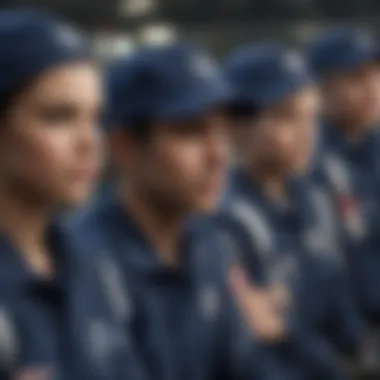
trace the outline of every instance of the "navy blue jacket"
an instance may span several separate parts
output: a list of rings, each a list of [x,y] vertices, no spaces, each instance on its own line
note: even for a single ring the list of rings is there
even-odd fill
[[[285,283],[293,297],[292,307],[288,311],[288,319],[291,332],[289,337],[291,341],[287,348],[292,354],[294,365],[305,364],[301,371],[311,377],[338,378],[342,375],[336,365],[338,353],[349,354],[355,351],[362,337],[363,325],[350,295],[339,254],[339,247],[334,234],[335,224],[326,198],[318,191],[300,180],[289,181],[290,202],[285,206],[279,205],[267,198],[259,186],[243,170],[236,170],[232,177],[231,192],[224,206],[219,219],[222,225],[235,241],[241,259],[251,274],[252,280],[261,283]]]
[[[261,380],[296,379],[297,377],[265,347],[260,345],[252,339],[235,308],[226,285],[226,267],[219,240],[210,220],[193,220],[189,225],[183,240],[182,253],[182,262],[179,270],[170,269],[161,263],[159,257],[131,216],[124,209],[115,197],[111,197],[102,201],[95,209],[76,224],[75,229],[82,237],[96,246],[114,254],[121,264],[126,282],[126,292],[133,310],[133,332],[139,355],[142,359],[152,379],[159,380],[206,380],[257,379]]]
[[[380,321],[380,279],[378,274],[380,267],[380,200],[379,196],[380,186],[380,134],[376,131],[371,132],[361,141],[352,144],[346,140],[336,127],[326,124],[323,130],[322,147],[313,178],[328,191],[335,206],[340,221],[341,233],[341,238],[356,300],[368,322],[377,325]]]
[[[42,278],[30,270],[22,259],[21,254],[6,235],[0,235],[0,379],[29,378],[56,380],[97,380],[144,379],[142,371],[132,353],[132,348],[124,327],[125,313],[115,294],[113,263],[109,258],[85,251],[61,227],[55,227],[48,236],[57,270],[55,278]]]

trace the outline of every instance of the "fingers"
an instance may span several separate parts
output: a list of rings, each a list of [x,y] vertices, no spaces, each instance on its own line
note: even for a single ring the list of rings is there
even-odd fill
[[[276,312],[273,304],[273,300],[266,289],[256,287],[249,282],[247,277],[242,269],[236,267],[231,270],[229,278],[232,292],[239,308],[248,326],[253,334],[265,340],[274,341],[283,339],[285,332],[285,326],[280,314]]]
[[[288,288],[285,286],[281,284],[277,284],[270,287],[269,294],[277,311],[282,312],[288,307],[292,304],[292,298]]]
[[[249,283],[246,275],[243,269],[238,266],[234,266],[230,271],[229,275],[230,285],[232,286],[232,290],[238,295],[239,294],[245,294],[249,289]]]

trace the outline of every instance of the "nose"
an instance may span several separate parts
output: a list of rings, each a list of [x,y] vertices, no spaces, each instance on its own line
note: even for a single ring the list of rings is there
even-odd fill
[[[99,127],[95,123],[87,122],[82,122],[78,128],[75,137],[76,142],[75,147],[75,154],[77,159],[88,162],[95,162],[99,164],[102,158],[103,152],[103,141],[101,132]]]
[[[208,154],[208,160],[211,164],[211,166],[215,167],[219,167],[223,168],[226,164],[228,160],[230,151],[230,140],[227,131],[223,128],[216,128],[209,132],[205,143]]]

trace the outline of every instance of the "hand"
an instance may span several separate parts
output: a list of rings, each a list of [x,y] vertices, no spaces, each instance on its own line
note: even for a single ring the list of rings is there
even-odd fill
[[[289,290],[285,285],[281,284],[274,284],[269,287],[268,292],[271,299],[276,310],[280,313],[284,313],[284,312],[292,303],[292,297],[290,293],[289,294]]]
[[[284,339],[286,332],[285,324],[281,314],[277,311],[273,301],[273,297],[268,290],[250,284],[243,270],[239,267],[235,267],[230,270],[229,281],[232,292],[239,308],[249,328],[253,334],[266,341],[275,342]]]

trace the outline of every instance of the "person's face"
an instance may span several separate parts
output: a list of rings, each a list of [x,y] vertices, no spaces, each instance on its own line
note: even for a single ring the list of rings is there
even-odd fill
[[[95,68],[88,63],[83,62],[58,67],[44,73],[12,102],[4,118],[0,134],[0,180],[7,181],[18,190],[38,199],[56,204],[73,205],[80,203],[88,197],[99,171],[101,159],[101,150],[99,124],[99,119],[102,102],[100,78]]]
[[[380,120],[380,61],[376,61],[375,65],[375,69],[377,73],[377,78],[378,78],[376,82],[377,84],[377,92],[378,96],[377,107],[377,124]]]
[[[249,135],[245,137],[246,145],[246,156],[250,161],[257,160],[269,169],[287,174],[292,174],[303,173],[307,168],[314,150],[316,135],[316,129],[319,106],[319,97],[314,87],[309,87],[301,90],[285,99],[279,104],[262,111],[252,125],[246,129]]]
[[[367,64],[354,71],[348,73],[332,75],[327,81],[326,90],[324,96],[325,107],[328,113],[332,115],[338,120],[360,129],[366,129],[371,126],[379,120],[380,96],[380,71],[376,64]]]
[[[168,207],[181,212],[205,212],[214,208],[219,200],[223,188],[229,157],[229,149],[228,128],[225,116],[220,112],[215,111],[185,122],[155,124],[148,141],[129,149],[130,165],[132,176],[151,196]]]

